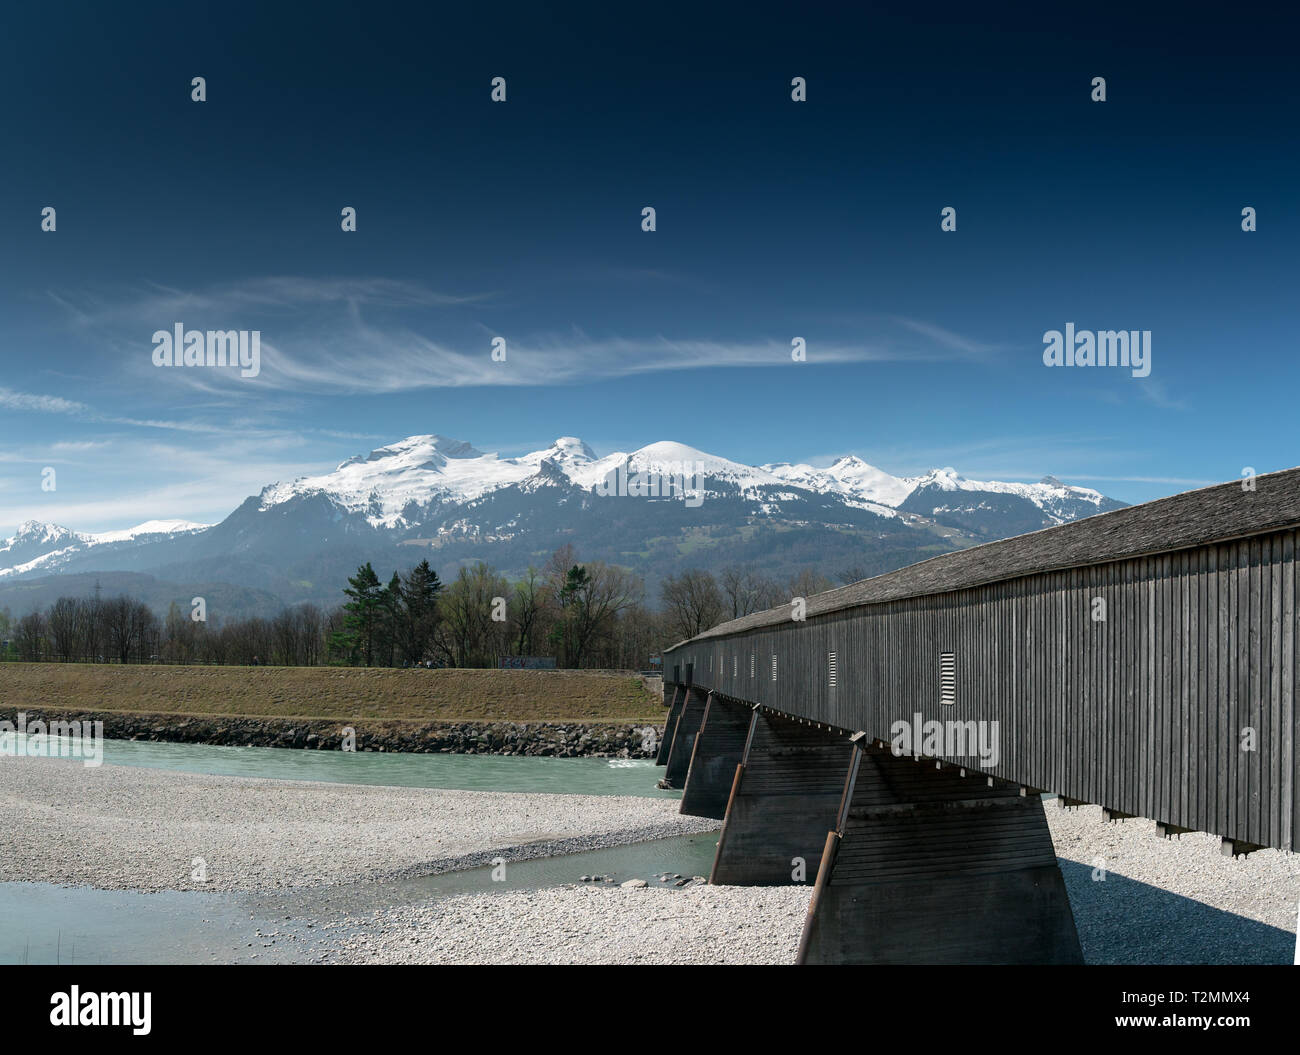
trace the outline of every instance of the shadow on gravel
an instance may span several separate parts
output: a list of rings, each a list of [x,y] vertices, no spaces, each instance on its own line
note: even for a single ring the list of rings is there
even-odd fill
[[[1292,964],[1297,936],[1292,932],[1244,917],[1112,872],[1102,881],[1093,881],[1091,866],[1062,859],[1060,865],[1065,881],[1086,964]]]

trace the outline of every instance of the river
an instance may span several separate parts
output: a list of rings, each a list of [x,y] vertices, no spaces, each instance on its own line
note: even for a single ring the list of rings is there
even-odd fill
[[[355,884],[267,894],[173,891],[142,893],[19,882],[0,883],[0,963],[178,963],[297,962],[305,956],[318,919],[462,893],[538,888],[576,882],[584,875],[610,876],[617,882],[639,877],[657,885],[659,874],[708,875],[717,838],[711,833],[511,863],[504,882],[493,882],[488,867],[396,882]],[[233,776],[447,789],[677,797],[681,794],[654,787],[662,771],[649,760],[434,754],[359,753],[105,740],[104,763]]]

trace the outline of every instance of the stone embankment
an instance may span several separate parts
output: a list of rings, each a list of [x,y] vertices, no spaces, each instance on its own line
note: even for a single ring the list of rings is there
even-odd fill
[[[348,727],[354,730],[356,751],[485,754],[572,757],[654,758],[663,725],[578,722],[424,722],[361,720],[350,723],[339,720],[151,714],[110,711],[49,710],[23,708],[29,728],[34,721],[103,721],[104,736],[111,739],[163,741],[231,746],[256,746],[340,750]],[[0,711],[0,718],[17,722],[16,710]]]

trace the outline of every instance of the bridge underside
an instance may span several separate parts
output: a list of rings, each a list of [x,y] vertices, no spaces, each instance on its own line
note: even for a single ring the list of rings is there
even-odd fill
[[[701,726],[696,737],[681,804],[682,814],[724,819],[738,766],[743,756],[753,712],[751,707],[733,702],[715,694],[709,694]]]
[[[816,881],[797,957],[799,963],[1081,963],[1083,957],[1040,798],[1015,785],[908,758],[827,728],[711,694],[683,690],[685,703],[666,753],[670,760],[687,751],[682,813],[725,817],[710,883],[736,885],[777,885]],[[692,699],[698,701],[699,719],[687,721]]]

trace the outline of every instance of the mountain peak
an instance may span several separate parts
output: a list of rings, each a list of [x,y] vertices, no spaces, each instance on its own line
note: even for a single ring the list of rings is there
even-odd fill
[[[72,537],[74,533],[69,529],[57,524],[49,522],[43,522],[33,519],[29,519],[18,526],[15,539],[28,540],[36,538],[42,541],[47,541],[60,538]]]
[[[935,487],[944,490],[955,490],[962,489],[970,483],[951,466],[932,469],[917,480],[917,488],[928,486]]]
[[[634,452],[633,457],[639,457],[647,462],[660,463],[675,463],[705,461],[724,461],[685,444],[674,441],[662,440],[646,445]]]
[[[358,455],[344,461],[338,466],[338,470],[355,465],[369,464],[394,459],[423,459],[432,469],[449,458],[482,458],[482,453],[466,442],[436,434],[424,434],[409,437],[370,451],[367,455]]]
[[[552,445],[552,450],[563,453],[573,458],[581,458],[585,460],[595,460],[596,456],[594,451],[580,438],[569,436],[564,436],[556,439]]]

